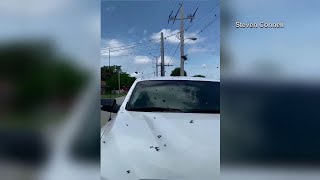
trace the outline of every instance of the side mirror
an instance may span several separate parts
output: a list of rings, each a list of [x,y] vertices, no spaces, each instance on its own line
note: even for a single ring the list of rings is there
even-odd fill
[[[119,111],[120,107],[121,106],[116,103],[116,99],[101,99],[101,110],[104,111],[115,113],[117,113]]]
[[[116,104],[116,100],[114,99],[101,99],[101,109],[102,111],[106,111],[111,112],[111,111],[114,107]]]
[[[113,108],[111,112],[116,113],[118,112],[121,106],[121,105],[116,104]]]

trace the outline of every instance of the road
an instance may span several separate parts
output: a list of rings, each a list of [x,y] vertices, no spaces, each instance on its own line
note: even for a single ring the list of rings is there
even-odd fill
[[[104,112],[106,111],[101,111],[101,133],[103,133],[104,129],[107,127],[108,123],[108,121],[111,115],[111,119],[115,117],[116,115],[116,113]],[[117,104],[122,104],[122,103],[124,100],[126,96],[124,96],[116,98]]]

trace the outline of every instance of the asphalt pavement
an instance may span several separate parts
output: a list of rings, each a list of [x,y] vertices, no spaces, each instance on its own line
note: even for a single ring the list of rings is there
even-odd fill
[[[101,132],[102,134],[104,130],[104,128],[105,130],[108,125],[108,121],[111,116],[111,120],[112,119],[116,116],[116,113],[112,113],[104,111],[101,111]],[[117,102],[117,104],[122,104],[126,96],[122,96],[122,97],[115,98]]]

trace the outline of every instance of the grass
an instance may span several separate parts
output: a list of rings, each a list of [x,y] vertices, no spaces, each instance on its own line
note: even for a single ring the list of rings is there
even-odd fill
[[[121,93],[119,94],[111,94],[101,95],[101,98],[115,98],[125,96],[127,95],[125,93]]]

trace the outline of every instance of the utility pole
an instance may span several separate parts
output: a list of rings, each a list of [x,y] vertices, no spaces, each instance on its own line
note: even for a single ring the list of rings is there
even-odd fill
[[[180,33],[180,51],[181,55],[180,60],[181,58],[180,65],[180,76],[184,76],[184,57],[183,59],[184,53],[184,20],[183,22],[184,18],[184,12],[183,3],[181,6],[180,16],[181,15]]]
[[[156,60],[155,58],[156,62],[156,76],[158,76],[158,67],[160,66],[161,67],[162,66],[160,62],[160,64],[158,64],[158,58],[159,57],[155,56]],[[164,64],[163,67],[164,68],[167,66],[169,67],[170,66],[174,66],[172,65],[168,65],[170,64],[166,65],[163,63]],[[165,74],[165,70],[164,70],[164,74]]]
[[[190,19],[190,23],[195,17],[195,13],[197,12],[198,8],[197,8],[193,14],[194,15],[190,14],[185,18],[184,16],[184,12],[183,3],[180,3],[180,7],[175,16],[173,18],[170,13],[168,22],[171,21],[175,22],[175,20],[179,20],[181,21],[180,28],[180,54],[181,52],[180,61],[180,76],[184,76],[184,62],[186,59],[185,55],[184,54],[184,19]],[[180,18],[177,18],[177,14],[179,13],[180,10]]]
[[[118,76],[118,94],[120,94],[120,67],[118,68],[117,69],[115,64],[114,66],[114,69],[117,70]]]
[[[109,50],[109,69],[110,67],[110,48]]]
[[[161,76],[165,76],[164,67],[164,43],[163,32],[161,32]]]
[[[120,67],[118,70],[118,94],[120,94]]]
[[[155,69],[156,67],[154,65],[153,59],[152,61],[152,66],[154,78],[156,75]]]
[[[156,64],[156,76],[158,76],[158,68],[159,64],[158,66],[158,60],[157,56],[155,56]]]

